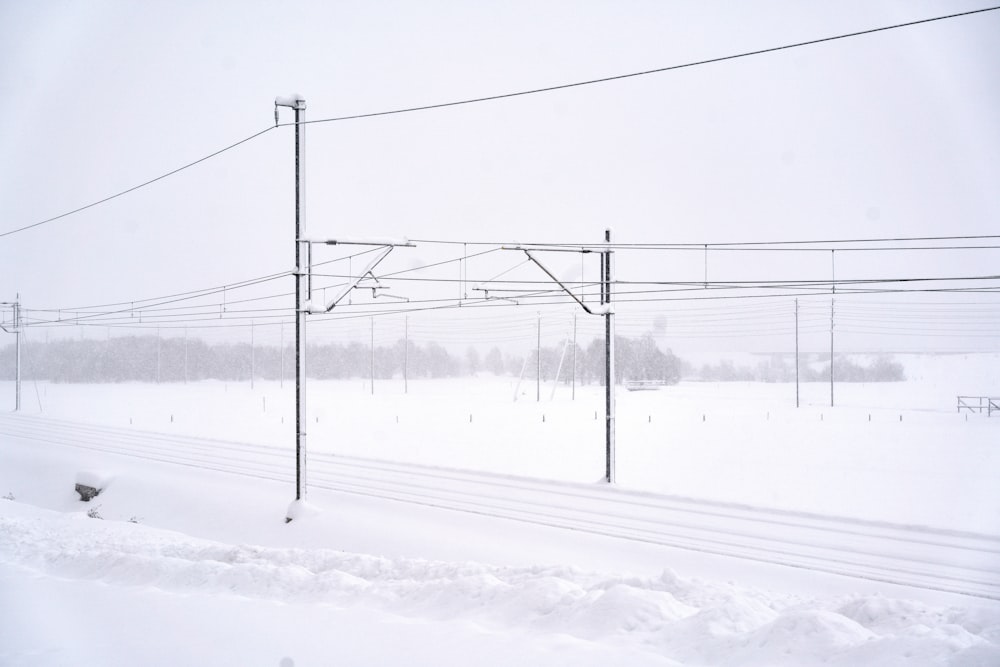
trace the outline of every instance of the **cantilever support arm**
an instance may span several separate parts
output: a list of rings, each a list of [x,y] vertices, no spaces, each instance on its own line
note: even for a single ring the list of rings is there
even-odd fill
[[[591,308],[569,289],[531,253],[528,249],[521,247],[511,249],[518,249],[524,252],[529,259],[534,263],[561,288],[579,304],[586,313],[593,315],[606,315],[610,310],[610,306],[605,304],[597,308]]]
[[[390,245],[383,248],[380,252],[364,269],[356,278],[352,278],[345,286],[331,301],[321,308],[316,308],[310,307],[309,312],[315,314],[328,313],[354,289],[358,286],[359,283],[370,275],[374,277],[372,272],[376,266],[380,263],[391,253],[395,246]]]
[[[341,239],[300,239],[311,244],[334,245],[360,245],[383,246],[378,254],[363,270],[357,277],[352,279],[331,301],[321,308],[316,308],[310,305],[308,312],[312,314],[321,314],[329,312],[365,279],[369,276],[377,282],[378,281],[373,272],[374,268],[386,258],[395,247],[416,247],[406,239],[368,238],[343,238]],[[310,262],[309,273],[312,274],[312,267]]]

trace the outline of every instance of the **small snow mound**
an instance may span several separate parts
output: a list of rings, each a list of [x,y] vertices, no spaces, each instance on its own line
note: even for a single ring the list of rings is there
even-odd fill
[[[86,486],[97,489],[104,489],[109,486],[113,479],[113,475],[108,473],[91,470],[80,470],[75,477],[75,484]]]
[[[944,621],[942,613],[933,611],[917,602],[886,598],[880,595],[873,595],[855,599],[839,607],[836,612],[879,634],[890,632],[896,633],[915,626],[936,626]]]
[[[614,584],[596,596],[592,592],[588,596],[593,602],[581,606],[576,616],[577,623],[588,631],[587,635],[603,635],[621,632],[656,632],[671,622],[695,614],[695,609],[679,601],[669,592],[652,590],[621,584]]]
[[[772,664],[807,664],[818,658],[844,652],[876,638],[875,634],[849,618],[833,612],[821,610],[786,611],[773,621],[753,632],[745,639],[743,649],[737,651],[751,658],[749,662],[764,662]]]
[[[528,578],[518,583],[520,589],[517,593],[517,603],[526,611],[534,615],[541,616],[552,614],[558,610],[570,607],[586,593],[579,585],[565,579],[554,576],[542,576],[537,578]]]
[[[722,602],[703,609],[676,626],[675,630],[689,635],[722,638],[754,631],[776,620],[778,614],[771,608],[749,597],[738,597],[734,596]]]

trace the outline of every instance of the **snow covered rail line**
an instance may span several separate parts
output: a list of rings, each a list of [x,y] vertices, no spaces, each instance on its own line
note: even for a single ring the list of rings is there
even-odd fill
[[[1000,537],[994,536],[776,510],[629,491],[617,488],[566,483],[315,453],[311,455],[311,487],[494,517],[676,548],[1000,601]],[[38,417],[0,415],[0,433],[4,436],[240,475],[291,482],[290,453],[280,448],[52,420]]]

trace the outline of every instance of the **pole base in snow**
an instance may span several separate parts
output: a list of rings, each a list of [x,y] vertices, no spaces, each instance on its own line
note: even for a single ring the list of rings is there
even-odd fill
[[[289,506],[286,512],[285,522],[286,524],[298,519],[302,519],[312,515],[318,514],[320,510],[315,506],[308,503],[302,500],[294,500]]]

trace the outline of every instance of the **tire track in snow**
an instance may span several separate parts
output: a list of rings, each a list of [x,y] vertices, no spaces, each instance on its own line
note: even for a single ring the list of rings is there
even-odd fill
[[[996,600],[1000,600],[1000,537],[970,533],[768,509],[593,486],[315,453],[310,455],[310,487],[536,524],[675,548]],[[53,420],[21,415],[4,415],[0,417],[0,433],[17,438],[278,481],[293,481],[290,450],[274,447]]]

